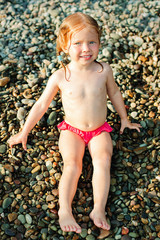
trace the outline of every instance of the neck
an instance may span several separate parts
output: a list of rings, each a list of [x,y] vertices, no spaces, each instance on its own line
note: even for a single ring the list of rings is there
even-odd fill
[[[94,71],[96,65],[95,64],[97,63],[93,62],[87,65],[82,65],[75,63],[77,62],[71,61],[68,66],[69,66],[70,70],[73,70],[71,69],[82,72],[90,71]]]

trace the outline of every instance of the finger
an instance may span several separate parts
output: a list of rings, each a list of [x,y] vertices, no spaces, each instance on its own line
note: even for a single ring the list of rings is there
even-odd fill
[[[121,127],[120,130],[120,134],[123,134],[124,128],[125,127]]]
[[[139,132],[140,132],[140,130],[137,126],[136,130]]]
[[[13,146],[13,144],[9,143],[8,143],[10,148],[14,147]]]
[[[10,145],[8,146],[12,148],[13,144],[14,145],[11,139],[10,139],[6,142]]]
[[[138,127],[134,126],[132,126],[131,129],[134,129],[138,131],[139,133],[140,131],[140,129]]]
[[[22,142],[23,149],[26,151],[27,150],[26,143],[27,142]]]
[[[137,130],[139,133],[140,131],[141,125],[137,124],[135,124],[131,127]]]

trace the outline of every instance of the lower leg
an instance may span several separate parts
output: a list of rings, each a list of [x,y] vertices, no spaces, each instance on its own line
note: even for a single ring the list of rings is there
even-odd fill
[[[94,203],[94,207],[90,215],[90,216],[94,223],[97,227],[102,228],[108,230],[110,229],[110,226],[106,218],[105,209],[108,197],[109,190],[110,186],[110,168],[109,166],[105,168],[104,166],[98,166],[98,163],[97,166],[94,167],[93,180],[92,178],[93,187]]]
[[[71,207],[74,196],[76,192],[78,180],[80,175],[80,171],[75,167],[67,166],[65,167],[64,165],[64,169],[63,172],[59,186],[59,204],[60,206],[58,214],[59,214],[59,222],[62,230],[65,231],[74,231],[78,233],[82,232],[80,227],[76,222],[73,216],[72,211],[72,207]]]
[[[98,163],[97,166],[94,167],[94,169],[92,181],[93,186],[94,202],[94,206],[97,207],[101,207],[101,209],[105,210],[106,205],[108,197],[108,195],[110,187],[110,167],[108,166],[106,167],[102,166],[98,166]]]

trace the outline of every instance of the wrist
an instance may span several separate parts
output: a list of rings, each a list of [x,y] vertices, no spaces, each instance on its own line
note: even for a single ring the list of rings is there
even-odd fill
[[[27,130],[23,129],[22,128],[21,134],[25,136],[27,136],[29,133]]]
[[[124,121],[128,121],[127,115],[126,117],[121,117],[121,122]]]

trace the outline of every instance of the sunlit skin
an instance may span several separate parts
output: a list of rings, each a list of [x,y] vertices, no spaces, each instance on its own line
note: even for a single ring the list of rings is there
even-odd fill
[[[21,142],[25,150],[26,148],[27,138],[30,131],[41,118],[48,108],[52,100],[59,90],[60,90],[65,116],[65,121],[74,127],[86,131],[91,131],[96,129],[102,125],[106,120],[107,112],[106,104],[107,100],[107,94],[121,118],[121,124],[120,133],[122,134],[125,128],[136,129],[139,133],[140,129],[140,124],[131,123],[128,119],[123,100],[120,92],[114,80],[111,67],[107,64],[102,62],[104,70],[101,72],[101,66],[94,61],[98,55],[100,45],[97,32],[92,28],[88,26],[80,31],[74,33],[66,48],[62,50],[69,55],[71,60],[67,67],[67,75],[70,76],[69,81],[66,81],[63,68],[56,71],[49,79],[47,86],[39,99],[32,108],[21,132],[11,137],[8,141],[10,147]],[[63,231],[73,231],[77,233],[81,233],[81,228],[77,223],[72,213],[72,202],[77,188],[77,184],[82,171],[82,161],[85,150],[85,144],[82,138],[71,131],[66,130],[60,132],[59,145],[59,149],[63,158],[64,166],[62,175],[59,186],[59,223]],[[91,139],[88,146],[94,168],[92,182],[93,188],[94,206],[90,216],[96,226],[109,231],[110,227],[107,221],[105,211],[110,185],[110,174],[111,158],[113,149],[110,134],[107,132],[102,132],[101,134]]]

